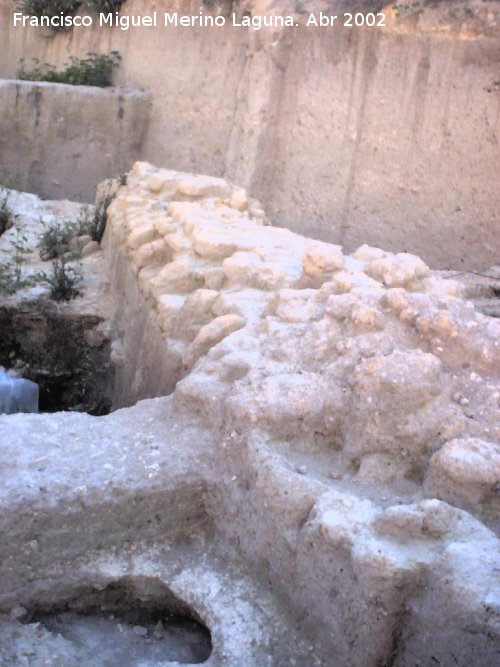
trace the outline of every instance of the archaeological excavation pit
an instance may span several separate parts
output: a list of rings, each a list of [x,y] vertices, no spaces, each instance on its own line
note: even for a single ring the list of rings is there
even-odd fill
[[[37,634],[41,647],[46,641],[50,651],[50,636],[57,636],[61,644],[66,644],[65,664],[72,664],[72,658],[90,666],[99,655],[99,667],[113,667],[117,665],[132,667],[145,663],[152,666],[173,662],[183,664],[202,664],[209,658],[211,651],[210,632],[188,605],[179,601],[161,581],[150,578],[126,578],[110,584],[75,590],[69,599],[48,605],[15,610],[21,624],[30,626],[27,630],[16,624],[17,631],[9,633],[9,627],[0,627],[2,664],[7,665],[13,664],[9,655],[22,654],[23,635],[32,631]]]
[[[36,383],[39,387],[39,412],[55,412],[63,410],[74,410],[96,415],[108,414],[111,405],[113,370],[110,360],[110,344],[98,331],[101,318],[62,312],[48,301],[38,301],[17,307],[0,307],[0,365],[7,369],[12,369],[19,375]]]
[[[277,667],[493,667],[500,658],[500,280],[498,228],[500,10],[498,2],[477,0],[354,7],[352,2],[212,3],[158,0],[154,9],[227,18],[224,28],[122,29],[110,26],[57,31],[11,25],[12,3],[0,0],[0,77],[0,141],[0,366],[40,387],[40,409],[0,416],[0,667]],[[115,63],[105,86],[71,85],[67,58],[80,74],[86,65]],[[293,16],[294,26],[245,30],[229,26],[232,11],[237,18]],[[306,25],[312,10],[358,16],[354,27]],[[120,17],[149,12],[142,0],[117,2]],[[66,284],[66,300],[47,277],[56,258]],[[49,229],[66,238],[52,255],[42,243]],[[73,15],[93,14],[101,0],[75,5]],[[382,29],[364,22],[375,11],[385,17]],[[31,74],[26,56],[40,58]],[[38,80],[44,67],[52,80]]]
[[[81,239],[89,241],[90,236],[78,236],[77,228],[87,209],[81,206],[68,203],[56,206],[58,215],[53,215],[51,207],[36,198],[21,197],[12,192],[5,200],[8,204],[9,216],[13,223],[0,238],[0,290],[2,297],[0,308],[0,365],[15,378],[24,378],[37,384],[39,388],[39,411],[52,412],[71,410],[97,415],[105,414],[110,411],[113,389],[113,365],[110,359],[111,345],[107,330],[108,318],[105,293],[101,295],[96,305],[95,298],[86,298],[87,290],[81,292],[78,288],[81,259],[80,255]],[[55,276],[54,261],[60,262],[66,262],[61,285],[69,285],[72,270],[78,278],[74,292],[69,299],[59,298],[48,280]],[[104,277],[99,269],[99,259],[94,257],[87,261],[95,295],[105,285]],[[61,233],[67,245],[51,246],[52,254],[46,257],[47,248],[44,244],[45,238],[58,239]],[[61,258],[63,252],[67,253],[68,260]],[[91,243],[96,250],[99,244]]]

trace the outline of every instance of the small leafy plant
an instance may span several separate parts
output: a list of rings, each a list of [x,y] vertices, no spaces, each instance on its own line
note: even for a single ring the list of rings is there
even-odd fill
[[[12,244],[14,250],[13,261],[13,272],[16,289],[29,285],[31,281],[23,279],[23,269],[26,263],[26,255],[30,253],[30,251],[27,246],[27,238],[23,231],[17,228],[15,237]]]
[[[125,0],[20,0],[19,5],[19,10],[28,15],[39,17],[45,16],[49,17],[62,15],[65,16],[73,14],[83,5],[97,12],[114,12],[119,11]],[[53,29],[59,30],[62,28],[54,28]]]
[[[6,194],[0,201],[0,235],[1,235],[14,224],[15,216],[10,207],[8,203],[9,195],[10,194]]]
[[[33,69],[26,69],[24,59],[20,59],[16,75],[19,80],[43,81],[73,85],[83,85],[99,87],[107,87],[112,86],[113,71],[118,67],[122,57],[119,52],[115,50],[107,54],[88,53],[85,59],[71,56],[69,62],[63,70],[57,71],[55,67],[48,63],[41,64],[38,58],[32,58]]]
[[[116,12],[120,10],[122,5],[124,4],[125,0],[84,0],[83,4],[97,12]]]
[[[71,15],[78,9],[81,3],[80,0],[20,0],[19,5],[19,10],[28,15],[39,17],[48,16]]]
[[[112,185],[109,185],[106,193],[97,201],[94,213],[92,217],[83,220],[80,225],[79,234],[87,234],[91,236],[92,240],[101,243],[105,230],[107,218],[107,210],[115,196],[111,189]]]
[[[11,294],[15,292],[14,285],[12,270],[12,266],[6,262],[2,262],[0,265],[0,294]]]
[[[80,294],[79,286],[83,278],[81,273],[76,269],[68,264],[67,254],[69,250],[71,241],[77,230],[77,223],[68,223],[61,225],[53,224],[48,227],[42,236],[43,249],[40,253],[42,259],[53,259],[51,272],[39,271],[27,276],[25,272],[26,255],[32,253],[28,245],[28,239],[22,229],[16,228],[14,237],[10,242],[12,253],[7,261],[0,262],[0,294],[10,295],[23,288],[32,286],[41,281],[48,283],[50,290],[50,297],[56,301],[69,301]],[[43,250],[48,254],[43,256]]]
[[[50,289],[50,297],[56,301],[68,301],[76,297],[80,294],[79,286],[82,280],[82,274],[72,266],[68,266],[64,257],[58,257],[52,263],[52,271],[48,274],[44,274],[44,278],[49,285]]]
[[[40,259],[45,261],[57,258],[71,250],[71,242],[77,233],[76,224],[68,222],[63,224],[52,223],[46,226],[43,222],[45,230],[40,238],[39,249]]]
[[[397,3],[392,6],[395,11],[396,18],[399,18],[403,16],[411,17],[412,16],[419,16],[423,11],[423,6],[420,1],[415,2],[403,3]]]
[[[24,277],[24,267],[26,263],[26,255],[31,252],[27,247],[27,238],[21,229],[17,229],[15,237],[11,242],[13,251],[12,258],[5,262],[0,263],[0,292],[7,294],[13,294],[18,290],[33,285],[36,280],[34,277],[28,278]]]

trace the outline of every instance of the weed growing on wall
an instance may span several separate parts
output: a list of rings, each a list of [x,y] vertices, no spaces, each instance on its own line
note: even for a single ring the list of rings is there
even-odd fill
[[[11,294],[15,292],[11,265],[7,262],[0,262],[0,295]]]
[[[114,12],[119,11],[125,0],[20,0],[19,5],[19,10],[27,15],[40,17],[45,16],[49,17],[62,15],[65,16],[74,14],[81,6],[87,7],[97,12]],[[53,26],[52,29],[57,30],[61,30],[65,28]]]
[[[16,289],[29,285],[31,281],[23,278],[23,270],[26,263],[26,255],[30,253],[30,250],[27,246],[27,238],[23,231],[17,228],[16,234],[11,244],[14,250],[13,257],[13,275]]]
[[[71,242],[77,233],[77,224],[68,222],[61,224],[56,223],[46,224],[42,222],[45,230],[40,238],[39,249],[40,258],[44,261],[54,259],[70,251],[71,251]]]
[[[78,9],[81,4],[80,0],[20,0],[19,5],[19,10],[25,14],[40,17],[45,16],[49,17],[62,14],[64,16],[73,14]],[[60,28],[52,28],[55,30],[60,30]]]
[[[83,220],[80,224],[79,234],[87,234],[91,236],[92,240],[101,243],[105,231],[107,216],[107,209],[115,197],[115,193],[111,191],[111,185],[109,185],[106,193],[102,195],[100,199],[96,203],[95,211],[92,217]]]
[[[75,259],[80,253],[74,243],[80,236],[88,235],[94,241],[100,243],[105,231],[107,215],[107,210],[115,195],[112,190],[113,184],[109,184],[107,191],[103,194],[97,202],[93,214],[83,213],[77,221],[73,222],[56,223],[46,224],[42,222],[44,226],[44,232],[40,238],[39,247],[40,258],[44,261],[55,259],[64,256],[68,257],[68,253],[72,254]],[[126,175],[122,175],[118,182],[123,185],[126,181]]]
[[[24,267],[26,263],[26,256],[30,251],[27,246],[27,238],[21,229],[17,229],[15,236],[10,242],[12,250],[12,257],[8,260],[0,263],[0,293],[11,295],[21,288],[32,286],[36,281],[38,277],[33,277],[27,278],[24,274]]]
[[[69,301],[80,294],[79,286],[82,280],[82,274],[73,267],[67,264],[67,257],[54,255],[51,272],[39,271],[27,277],[25,273],[26,255],[30,253],[27,237],[21,229],[17,229],[15,237],[10,242],[12,250],[11,257],[6,261],[0,263],[0,294],[11,295],[23,288],[30,287],[39,282],[45,282],[49,284],[51,298],[57,301]],[[60,226],[56,231],[55,226],[50,228],[48,247],[54,252],[62,252],[62,247],[56,244],[60,242],[62,237],[71,239],[76,229],[75,225]],[[71,236],[66,236],[69,228]]]
[[[93,10],[97,12],[101,12],[105,13],[110,12],[115,12],[119,11],[125,0],[84,0],[83,4]]]
[[[57,71],[54,66],[47,63],[41,64],[38,58],[32,58],[33,69],[26,69],[24,59],[20,59],[16,75],[19,80],[42,81],[75,85],[83,85],[101,87],[111,86],[114,69],[119,66],[121,56],[118,51],[112,51],[108,54],[101,54],[89,53],[86,58],[70,57],[70,61],[63,70]]]
[[[1,235],[14,224],[15,216],[10,207],[8,203],[9,195],[10,194],[6,194],[0,201],[0,235]]]
[[[51,273],[42,275],[50,288],[50,297],[56,301],[68,301],[74,298],[80,294],[79,286],[82,280],[82,274],[73,267],[68,265],[64,257],[59,257],[53,261]]]

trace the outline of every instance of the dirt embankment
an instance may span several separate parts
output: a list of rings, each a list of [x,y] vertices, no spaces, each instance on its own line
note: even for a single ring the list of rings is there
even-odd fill
[[[136,157],[178,169],[222,175],[241,184],[262,201],[274,222],[305,234],[343,244],[348,251],[365,242],[392,250],[416,252],[438,268],[487,268],[498,260],[498,244],[494,234],[500,202],[497,184],[500,161],[498,146],[500,98],[500,7],[498,2],[456,2],[383,8],[386,27],[305,26],[311,12],[342,15],[346,6],[314,2],[247,5],[252,14],[291,12],[299,25],[293,28],[252,30],[230,25],[218,28],[82,28],[60,33],[11,26],[11,2],[0,0],[0,38],[2,45],[0,76],[14,77],[19,58],[37,56],[54,64],[63,64],[70,55],[119,50],[123,58],[116,83],[150,89],[154,102],[145,140]],[[160,0],[148,8],[139,0],[128,0],[123,10],[125,16],[167,11],[198,15],[198,5]],[[230,13],[228,6],[203,9]]]

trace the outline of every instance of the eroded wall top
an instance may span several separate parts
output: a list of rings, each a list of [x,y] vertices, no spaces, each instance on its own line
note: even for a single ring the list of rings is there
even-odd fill
[[[247,199],[246,193],[223,180],[168,171],[137,163],[109,209],[106,241],[122,315],[122,340],[115,343],[115,360],[121,368],[118,383],[130,390],[129,401],[147,393],[163,369],[131,364],[138,348],[152,347],[177,370],[170,379],[179,407],[198,410],[213,427],[244,432],[259,431],[266,438],[295,444],[299,449],[327,452],[333,470],[367,484],[402,484],[410,494],[424,485],[425,494],[452,500],[495,522],[498,509],[496,479],[500,473],[497,443],[500,439],[500,323],[475,311],[473,304],[461,299],[462,285],[435,277],[420,258],[406,253],[394,254],[365,244],[350,256],[336,246],[308,239],[285,229],[263,225],[264,212],[258,202]],[[154,319],[164,347],[155,346],[153,340],[131,336],[136,299],[147,300],[142,319]],[[141,296],[134,294],[130,270],[136,275]]]

